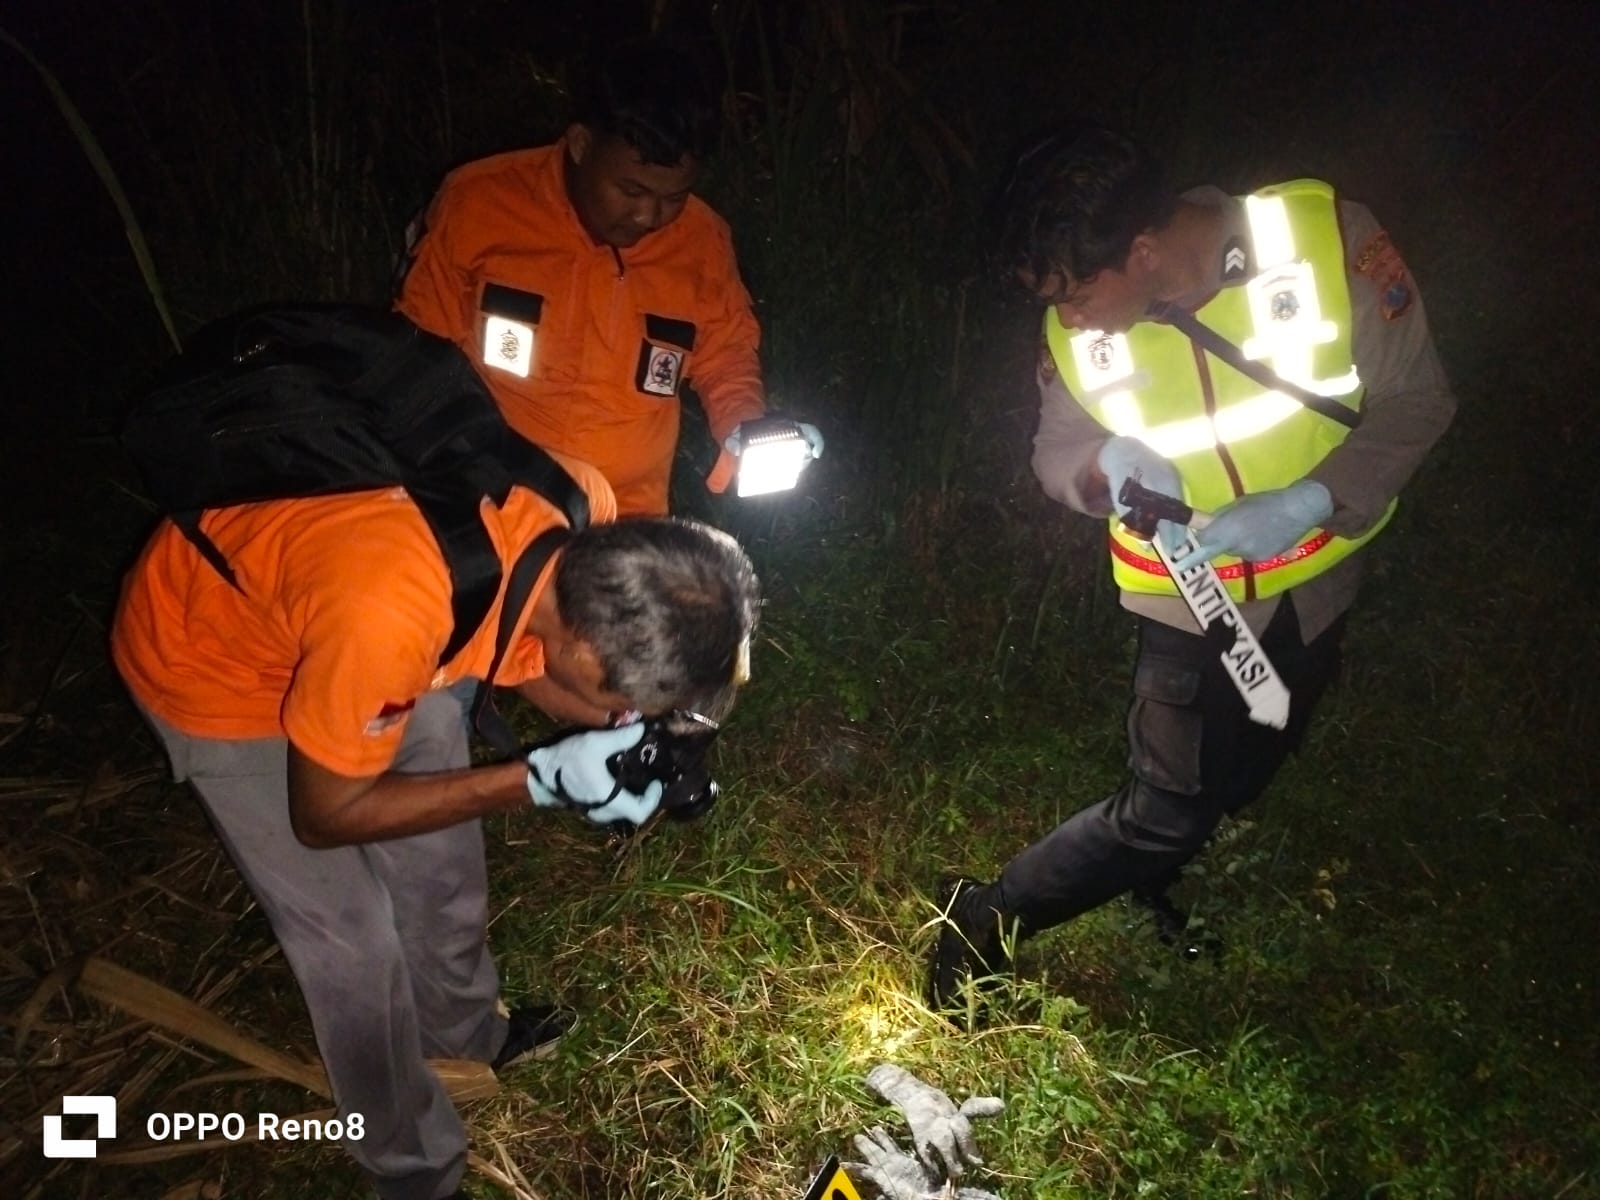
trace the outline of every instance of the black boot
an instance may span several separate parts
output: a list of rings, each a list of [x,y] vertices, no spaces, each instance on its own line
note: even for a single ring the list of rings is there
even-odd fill
[[[982,989],[1012,970],[1007,942],[1015,936],[1017,921],[1001,907],[998,886],[967,877],[949,877],[940,882],[936,899],[944,915],[930,959],[928,983],[929,1006],[953,1019],[977,1015],[968,983]]]
[[[1173,902],[1167,892],[1167,887],[1176,880],[1176,871],[1170,877],[1158,880],[1156,884],[1133,889],[1129,894],[1130,905],[1147,910],[1159,941],[1174,948],[1185,962],[1192,962],[1204,957],[1219,957],[1221,950],[1220,940],[1207,930],[1189,931],[1189,915]]]

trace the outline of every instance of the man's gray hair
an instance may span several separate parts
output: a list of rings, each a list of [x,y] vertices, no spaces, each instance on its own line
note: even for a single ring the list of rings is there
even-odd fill
[[[707,525],[676,518],[634,518],[585,528],[565,545],[555,583],[560,618],[594,649],[605,672],[607,689],[628,696],[647,716],[685,708],[719,721],[730,709],[745,666],[759,605],[759,584],[750,560],[734,538]]]

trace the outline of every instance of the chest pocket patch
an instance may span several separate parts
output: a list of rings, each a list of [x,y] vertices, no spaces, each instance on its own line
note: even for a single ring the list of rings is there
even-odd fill
[[[480,312],[482,327],[481,362],[485,367],[528,378],[534,360],[537,327],[542,313],[543,299],[542,295],[492,283],[485,283],[480,300]]]
[[[678,396],[689,353],[693,351],[697,331],[694,323],[647,313],[645,317],[645,337],[642,341],[635,379],[636,388],[644,393],[660,396]]]

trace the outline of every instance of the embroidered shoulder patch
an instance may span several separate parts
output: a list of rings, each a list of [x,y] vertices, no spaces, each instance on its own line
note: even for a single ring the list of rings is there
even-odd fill
[[[1404,315],[1412,305],[1414,292],[1407,267],[1386,231],[1380,231],[1367,244],[1356,258],[1355,270],[1369,279],[1377,290],[1381,315],[1386,320],[1394,320]]]

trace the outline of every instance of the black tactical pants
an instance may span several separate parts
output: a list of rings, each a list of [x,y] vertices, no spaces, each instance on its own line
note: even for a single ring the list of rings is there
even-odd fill
[[[1106,800],[1082,810],[1017,855],[1004,868],[999,881],[1001,904],[1027,935],[1057,925],[1129,890],[1161,885],[1201,849],[1224,815],[1234,814],[1261,794],[1289,752],[1298,746],[1314,707],[1339,669],[1343,616],[1309,645],[1303,645],[1291,598],[1286,596],[1259,641],[1292,695],[1290,718],[1283,732],[1254,723],[1220,662],[1217,646],[1201,636],[1141,618],[1132,703],[1128,717],[1130,779]]]

